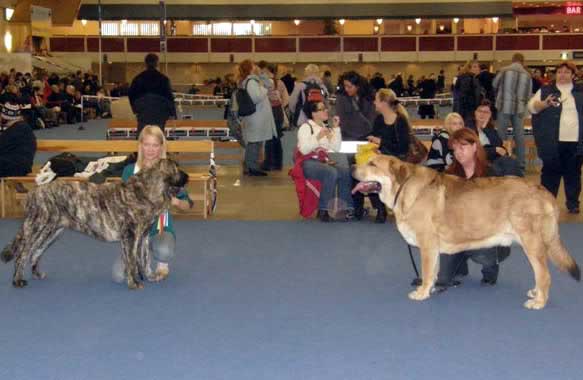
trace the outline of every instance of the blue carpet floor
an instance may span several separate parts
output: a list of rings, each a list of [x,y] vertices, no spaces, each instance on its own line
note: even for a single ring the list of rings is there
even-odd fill
[[[407,299],[412,272],[405,245],[393,227],[363,223],[325,225],[314,222],[226,222],[178,221],[176,226],[178,255],[171,265],[171,278],[160,284],[147,284],[143,291],[131,291],[110,281],[111,266],[120,249],[117,244],[99,242],[73,232],[66,232],[47,252],[42,264],[49,276],[45,281],[31,281],[26,289],[14,289],[10,284],[13,265],[0,265],[0,298],[3,302],[0,317],[0,379],[31,380],[135,379],[268,380],[473,379],[565,380],[582,378],[581,343],[583,336],[583,286],[553,269],[551,297],[546,309],[536,312],[521,307],[533,282],[531,270],[519,247],[502,266],[498,286],[481,288],[479,270],[475,264],[463,284],[420,304]],[[581,225],[561,225],[562,239],[581,264]],[[0,246],[4,246],[13,236],[20,222],[1,220],[0,225]]]

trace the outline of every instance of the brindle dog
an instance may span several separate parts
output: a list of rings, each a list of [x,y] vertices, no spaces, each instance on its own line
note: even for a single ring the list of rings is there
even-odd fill
[[[143,288],[142,279],[154,280],[156,276],[151,272],[148,236],[152,225],[158,215],[170,206],[170,201],[188,181],[188,175],[180,170],[174,161],[163,159],[153,167],[139,172],[125,183],[96,185],[84,182],[55,182],[35,188],[27,197],[24,222],[13,241],[2,252],[0,258],[4,263],[16,258],[13,286],[22,288],[28,284],[23,275],[25,266],[32,257],[32,274],[35,279],[44,279],[47,275],[39,270],[39,262],[43,253],[66,227],[105,241],[121,241],[123,262],[124,262],[128,287],[134,289]]]

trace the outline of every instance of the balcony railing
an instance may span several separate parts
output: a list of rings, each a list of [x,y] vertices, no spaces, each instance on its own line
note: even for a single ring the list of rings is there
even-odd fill
[[[270,54],[279,55],[286,59],[294,55],[311,54],[331,55],[334,61],[346,57],[353,61],[357,55],[359,60],[384,60],[388,55],[401,54],[409,55],[416,53],[425,59],[437,54],[455,53],[463,58],[472,53],[502,55],[511,54],[516,51],[526,52],[534,58],[541,52],[558,50],[569,52],[579,49],[583,50],[583,34],[528,34],[458,35],[430,36],[422,35],[414,36],[392,35],[368,36],[289,36],[267,37],[176,37],[167,39],[167,52],[173,54],[177,53],[200,54],[234,54],[241,55]],[[160,51],[160,42],[158,37],[114,37],[101,39],[101,49],[103,53],[143,53]],[[57,53],[89,53],[98,52],[98,36],[55,36],[50,38],[50,51]]]

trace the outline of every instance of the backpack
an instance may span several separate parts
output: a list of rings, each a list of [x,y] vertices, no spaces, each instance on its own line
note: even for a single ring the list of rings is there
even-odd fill
[[[235,95],[238,107],[238,116],[243,117],[253,115],[256,111],[256,106],[248,92],[247,87],[250,81],[255,79],[249,79],[246,83],[244,88],[240,88],[236,90]]]
[[[292,123],[296,126],[298,126],[298,121],[302,111],[305,102],[324,102],[325,98],[325,94],[320,85],[316,82],[312,81],[302,82],[306,85],[304,89],[300,95],[294,111]]]

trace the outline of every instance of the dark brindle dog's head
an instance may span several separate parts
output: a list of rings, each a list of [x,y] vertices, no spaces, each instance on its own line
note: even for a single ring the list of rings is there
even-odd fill
[[[139,172],[137,176],[148,179],[145,181],[151,186],[157,187],[154,191],[155,193],[164,195],[168,198],[175,196],[185,187],[188,182],[188,175],[180,169],[175,161],[168,159],[161,159],[149,169]]]

